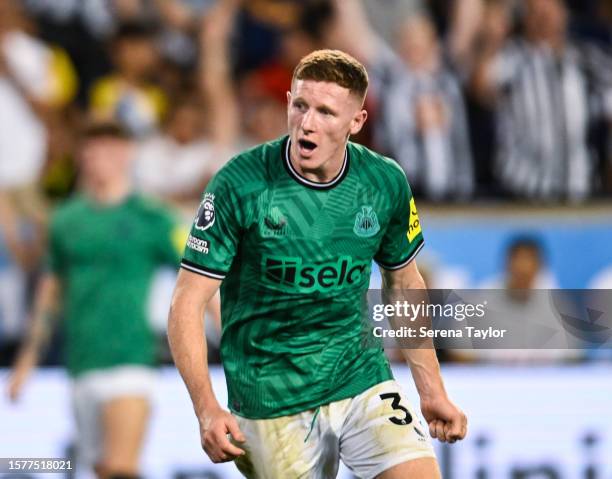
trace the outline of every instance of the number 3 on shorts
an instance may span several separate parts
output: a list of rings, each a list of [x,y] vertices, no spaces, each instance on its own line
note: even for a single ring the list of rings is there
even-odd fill
[[[388,418],[393,424],[400,425],[408,425],[412,422],[413,418],[409,411],[405,407],[400,404],[401,398],[399,393],[396,392],[392,393],[387,393],[379,395],[382,400],[392,399],[391,407],[395,410],[401,411],[405,413],[405,415],[403,418],[393,417]]]

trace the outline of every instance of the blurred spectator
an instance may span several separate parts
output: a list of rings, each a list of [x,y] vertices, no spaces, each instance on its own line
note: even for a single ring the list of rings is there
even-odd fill
[[[92,116],[97,118],[112,119],[118,121],[134,135],[143,136],[155,130],[162,120],[167,106],[166,94],[151,80],[159,64],[159,55],[154,42],[154,30],[148,24],[138,23],[130,23],[121,25],[110,46],[113,62],[116,68],[115,72],[97,81],[91,89],[89,111]]]
[[[591,44],[579,44],[569,38],[567,32],[568,12],[562,0],[528,0],[520,3],[521,31],[514,39],[506,36],[511,27],[485,28],[479,43],[479,60],[473,80],[475,91],[482,101],[495,102],[497,117],[497,149],[495,157],[495,174],[506,190],[517,196],[545,200],[583,200],[602,186],[598,181],[598,160],[604,163],[604,158],[594,156],[594,132],[601,134],[602,119],[612,118],[612,62],[609,56]]]
[[[455,350],[450,353],[452,358],[462,360],[492,361],[514,363],[553,362],[575,360],[582,358],[581,350],[569,349],[569,343],[558,313],[555,308],[563,306],[565,312],[575,311],[575,307],[569,301],[565,301],[559,293],[556,298],[556,303],[552,302],[541,281],[546,265],[545,254],[542,243],[536,236],[522,235],[512,239],[507,248],[504,274],[499,285],[491,284],[488,291],[484,290],[482,298],[486,302],[487,314],[493,326],[502,327],[506,324],[518,324],[510,336],[516,341],[521,330],[526,345],[537,341],[540,333],[549,333],[549,338],[538,345],[539,349],[495,349],[495,343],[489,343],[490,349]]]
[[[370,28],[358,0],[336,0],[342,46],[351,51],[367,63],[372,80],[371,94],[375,103],[375,138],[378,148],[396,160],[405,171],[414,190],[433,200],[464,198],[472,194],[474,186],[473,169],[467,121],[461,87],[457,77],[447,60],[432,23],[426,15],[414,14],[400,22],[395,42],[395,52]]]
[[[62,1],[52,0],[21,0],[25,7],[37,18],[59,24],[67,24],[77,18],[92,35],[101,40],[109,39],[121,23],[137,21],[152,21],[155,17],[155,11],[150,0],[67,0]]]
[[[50,47],[28,33],[28,22],[16,0],[8,0],[0,3],[0,103],[2,107],[0,111],[0,190],[7,192],[20,212],[39,223],[43,222],[44,210],[42,203],[36,192],[36,185],[45,163],[47,151],[47,134],[45,123],[51,120],[54,110],[64,105],[73,98],[76,91],[77,79],[65,51]]]
[[[238,30],[236,56],[236,65],[239,75],[260,67],[278,57],[281,46],[281,38],[282,32],[295,26],[298,21],[301,5],[310,3],[309,0],[304,1],[296,0],[252,0],[248,2],[241,2],[240,9],[237,13],[237,22]]]
[[[268,19],[276,28],[277,47],[269,57],[262,60],[256,68],[242,73],[239,79],[239,99],[243,113],[243,147],[271,140],[286,133],[286,93],[290,90],[293,70],[298,61],[312,51],[325,46],[326,31],[334,14],[331,3],[327,0],[310,0],[301,3],[293,2],[280,2],[290,15],[283,17],[274,15],[271,9],[266,15],[264,10],[257,9],[252,13]],[[266,4],[272,4],[276,2],[260,2],[260,9]]]
[[[386,43],[391,44],[395,42],[395,34],[400,28],[401,23],[406,19],[414,15],[421,14],[425,11],[424,0],[380,0],[376,2],[366,1],[362,2],[364,8],[371,23],[374,30],[384,39]]]
[[[162,56],[174,65],[184,68],[192,68],[197,61],[198,46],[197,37],[198,30],[201,24],[201,19],[215,2],[215,0],[153,0],[161,21],[161,30],[158,43]]]
[[[39,34],[44,40],[59,45],[67,51],[76,67],[80,81],[80,86],[77,98],[80,106],[85,107],[88,101],[87,96],[94,81],[101,76],[105,75],[112,69],[107,48],[107,43],[115,33],[121,23],[136,21],[152,22],[155,18],[156,13],[150,0],[21,0],[23,4],[39,26]]]
[[[544,263],[542,247],[537,239],[528,237],[520,237],[514,239],[507,248],[507,272],[504,287],[511,292],[512,295],[525,295],[525,292],[536,287],[536,281]]]
[[[2,292],[0,296],[0,337],[0,350],[9,342],[18,340],[23,328],[26,310],[27,275],[36,269],[42,253],[47,210],[46,202],[40,192],[39,181],[47,160],[48,144],[52,137],[46,129],[58,116],[58,110],[73,98],[77,87],[77,80],[71,63],[63,50],[48,45],[33,35],[33,26],[22,10],[22,4],[15,0],[0,1],[0,203],[0,280]]]
[[[544,256],[544,248],[542,243],[536,236],[529,234],[515,236],[510,242],[507,247],[504,271],[498,276],[484,281],[480,286],[481,288],[498,289],[508,289],[512,291],[517,291],[533,289],[558,289],[558,282],[547,267],[547,262]]]
[[[239,97],[242,109],[242,134],[240,138],[240,145],[244,148],[274,139],[286,133],[286,101],[281,100],[269,78],[264,77],[268,72],[259,71],[246,77],[240,84]]]
[[[166,124],[160,133],[146,139],[138,145],[136,152],[136,161],[134,167],[135,188],[143,193],[159,197],[170,202],[197,201],[207,182],[229,157],[229,148],[225,148],[206,133],[205,115],[206,111],[197,94],[193,94],[175,102]]]

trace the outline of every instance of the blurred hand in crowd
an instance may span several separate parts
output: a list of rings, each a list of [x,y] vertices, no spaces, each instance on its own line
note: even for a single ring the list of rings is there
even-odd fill
[[[483,20],[480,29],[480,41],[478,47],[488,49],[495,51],[499,50],[507,39],[511,31],[511,24],[510,13],[507,4],[501,1],[494,1],[486,4],[484,9]]]
[[[448,126],[449,116],[444,100],[438,95],[433,94],[423,95],[417,99],[415,107],[415,114],[417,129],[422,133],[434,130],[443,130]]]
[[[396,48],[399,54],[409,67],[414,71],[421,71],[429,73],[435,72],[440,67],[440,48],[436,33],[433,24],[430,19],[423,15],[414,15],[406,19],[399,28],[396,43]]]

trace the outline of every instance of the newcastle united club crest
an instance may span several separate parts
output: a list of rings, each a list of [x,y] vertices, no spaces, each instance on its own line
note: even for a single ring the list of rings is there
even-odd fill
[[[376,214],[371,206],[361,206],[361,212],[356,213],[356,216],[353,230],[356,235],[362,237],[372,237],[381,229]]]

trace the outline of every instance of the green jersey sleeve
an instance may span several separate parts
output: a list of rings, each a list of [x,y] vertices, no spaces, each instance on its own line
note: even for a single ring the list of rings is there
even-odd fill
[[[378,251],[374,258],[377,263],[385,269],[391,270],[400,269],[414,259],[424,244],[423,234],[414,199],[409,185],[405,175],[401,171],[401,177],[398,183],[396,203],[396,207]]]
[[[195,273],[216,279],[224,279],[230,268],[237,251],[242,229],[240,204],[234,186],[229,183],[221,170],[210,182],[203,196],[188,237],[183,258],[181,262],[181,267]]]

